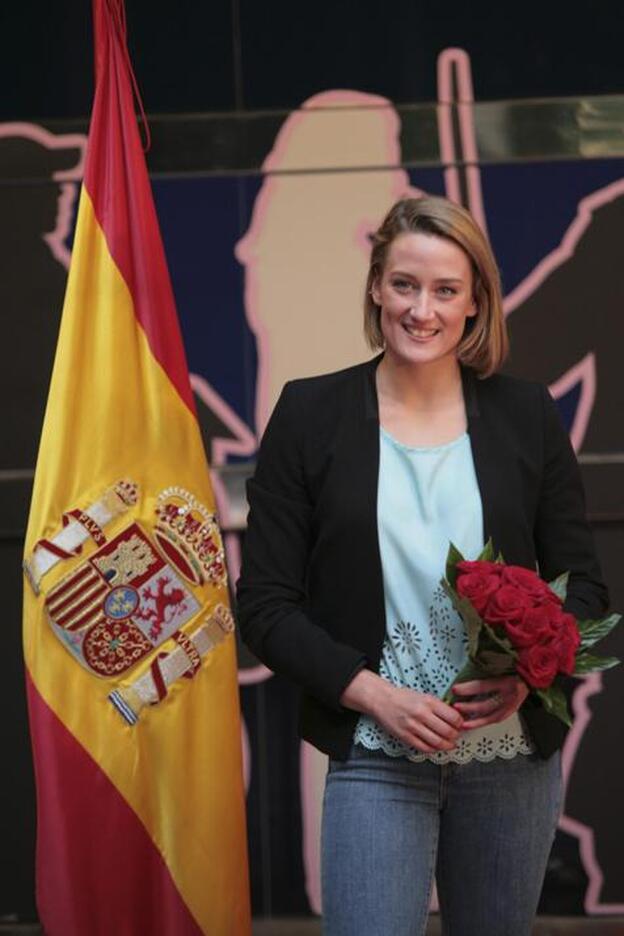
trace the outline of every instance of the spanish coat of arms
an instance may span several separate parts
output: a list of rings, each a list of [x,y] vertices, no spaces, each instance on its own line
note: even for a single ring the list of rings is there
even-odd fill
[[[59,562],[82,555],[84,545],[93,540],[98,547],[45,592],[44,605],[49,624],[77,661],[93,675],[110,679],[124,676],[124,683],[112,690],[108,697],[129,724],[135,724],[144,705],[160,702],[167,694],[167,686],[180,677],[192,678],[201,666],[202,657],[234,629],[230,609],[219,603],[207,614],[203,585],[225,586],[227,580],[223,547],[217,520],[190,492],[178,487],[166,488],[157,498],[152,536],[134,519],[110,539],[104,532],[114,518],[124,515],[137,503],[138,489],[132,482],[122,481],[106,491],[102,498],[84,511],[76,509],[65,513],[63,529],[53,538],[39,540],[24,566],[33,589],[39,594],[44,575]],[[133,681],[125,679],[142,661],[141,675]],[[175,642],[168,654],[157,649],[167,641]]]

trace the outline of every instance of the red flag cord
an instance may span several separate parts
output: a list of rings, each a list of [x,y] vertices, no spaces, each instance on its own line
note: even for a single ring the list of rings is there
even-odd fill
[[[144,127],[145,135],[143,150],[146,154],[151,146],[151,133],[140,92],[127,47],[127,24],[124,0],[106,0],[106,5],[109,15],[109,20],[114,30],[130,76],[133,92],[140,114],[140,121]]]

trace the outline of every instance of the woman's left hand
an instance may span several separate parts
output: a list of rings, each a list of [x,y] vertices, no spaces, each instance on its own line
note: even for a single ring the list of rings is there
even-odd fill
[[[451,704],[465,719],[464,730],[471,730],[503,721],[518,710],[528,695],[529,688],[518,675],[505,676],[458,683],[453,686],[453,700]],[[490,694],[487,698],[471,701],[470,698],[486,693]]]

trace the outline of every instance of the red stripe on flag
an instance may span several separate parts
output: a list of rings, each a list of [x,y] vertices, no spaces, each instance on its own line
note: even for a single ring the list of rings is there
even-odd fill
[[[195,408],[167,265],[137,125],[125,41],[112,9],[105,2],[95,2],[94,6],[96,45],[96,90],[89,133],[84,180],[111,254],[132,295],[136,315],[146,334],[151,350],[193,413]]]
[[[153,936],[201,936],[201,930],[183,900],[162,857],[136,814],[104,773],[43,700],[27,672],[27,688],[37,784],[37,901],[40,919],[47,936],[132,936],[144,933]]]
[[[47,600],[48,605],[53,603],[69,589],[75,588],[78,583],[81,582],[85,575],[89,574],[90,577],[98,577],[92,567],[87,564],[82,570],[78,572],[67,581],[51,591]]]
[[[60,626],[64,626],[69,621],[75,619],[76,615],[80,613],[85,608],[89,607],[98,598],[108,591],[107,586],[103,584],[88,593],[88,595],[81,601],[65,613],[56,619],[56,623]]]
[[[62,600],[58,602],[54,600],[47,599],[46,604],[49,611],[55,618],[87,592],[102,586],[102,578],[95,574],[85,582],[80,583],[78,588],[67,595],[62,595]]]

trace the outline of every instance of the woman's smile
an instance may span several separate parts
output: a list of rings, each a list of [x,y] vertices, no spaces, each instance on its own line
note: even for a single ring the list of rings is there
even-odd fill
[[[425,328],[413,324],[408,321],[403,323],[403,327],[410,337],[415,340],[421,342],[428,341],[436,337],[440,333],[440,329],[435,327]]]

